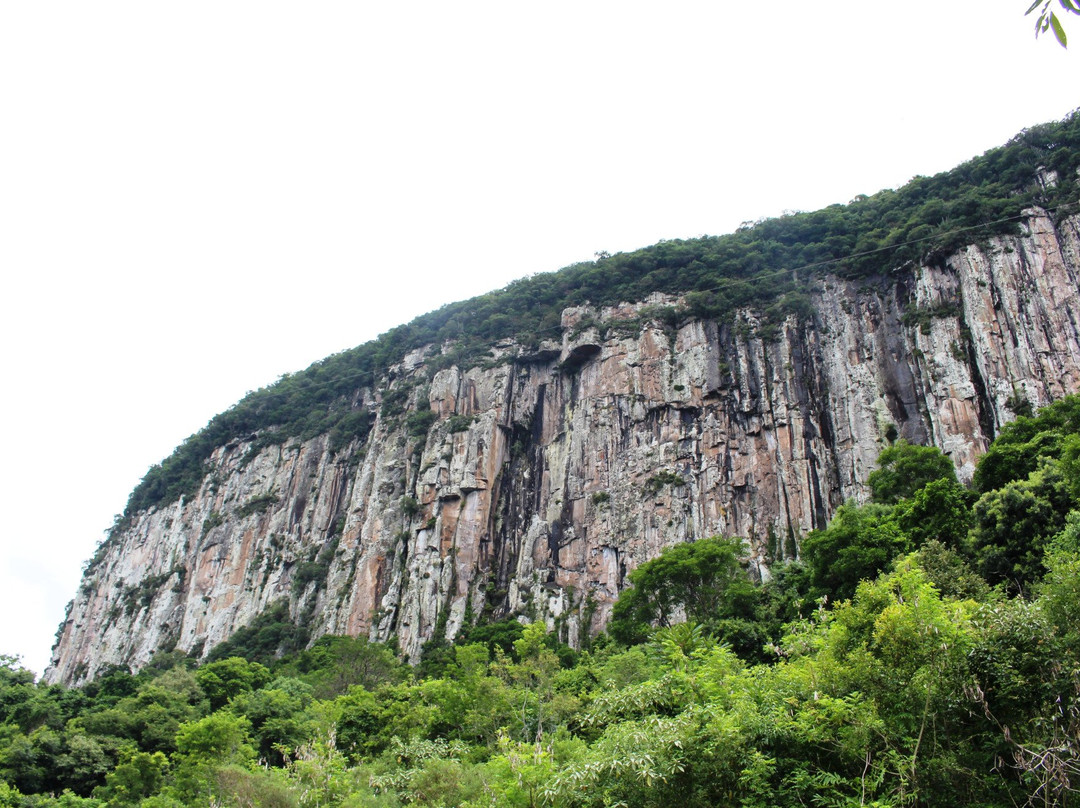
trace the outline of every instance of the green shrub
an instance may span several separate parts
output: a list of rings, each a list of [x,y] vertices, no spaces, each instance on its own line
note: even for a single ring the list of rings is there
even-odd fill
[[[954,466],[951,460],[935,447],[914,445],[902,439],[881,452],[878,460],[879,468],[870,473],[867,481],[874,503],[893,504],[912,495],[930,482],[937,480],[946,480],[955,484],[957,480]]]
[[[667,486],[677,487],[685,485],[685,481],[681,476],[674,472],[668,470],[664,470],[652,476],[645,482],[645,490],[652,494],[656,494],[662,489]]]
[[[425,438],[433,425],[438,418],[438,414],[430,410],[423,410],[415,412],[409,414],[406,419],[406,428],[409,436],[415,438]]]
[[[408,496],[403,496],[400,501],[403,514],[408,517],[412,517],[419,513],[421,509],[421,505],[415,498]]]
[[[275,493],[271,492],[253,498],[237,509],[236,516],[240,518],[245,518],[255,513],[263,513],[281,500]]]
[[[447,421],[447,426],[448,432],[452,434],[466,431],[476,420],[475,416],[461,415],[453,415]]]

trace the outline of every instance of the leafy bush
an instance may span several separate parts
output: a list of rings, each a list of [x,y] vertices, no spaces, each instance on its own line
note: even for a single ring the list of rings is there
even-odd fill
[[[463,415],[453,415],[447,421],[447,431],[452,434],[467,431],[476,420],[475,416]]]
[[[1065,527],[1067,514],[1077,505],[1057,462],[1048,459],[1024,480],[1014,480],[999,489],[983,494],[975,504],[972,539],[982,575],[992,584],[1004,583],[1011,592],[1024,592],[1044,574],[1043,558],[1050,540]]]
[[[811,582],[819,595],[827,595],[834,600],[852,598],[860,581],[873,579],[896,558],[910,549],[910,540],[900,529],[893,509],[879,504],[860,506],[848,503],[841,506],[826,529],[812,531],[802,542],[803,557],[810,573]]]
[[[260,495],[253,498],[237,509],[236,516],[240,518],[245,518],[255,513],[263,513],[281,500],[276,494],[271,492],[266,494]]]
[[[403,514],[408,517],[412,517],[418,514],[421,509],[421,505],[415,498],[408,496],[403,496],[400,502]]]
[[[1060,459],[1070,452],[1070,439],[1080,434],[1080,396],[1069,396],[1042,409],[1033,417],[1019,417],[1014,421],[1003,426],[999,434],[977,465],[973,485],[978,492],[985,492],[1002,488],[1009,482],[1026,478],[1035,471],[1041,458]]]
[[[430,410],[422,410],[408,414],[406,421],[406,425],[408,436],[416,438],[425,438],[433,425],[438,418],[438,414]]]
[[[204,521],[202,526],[201,537],[205,538],[210,531],[224,523],[224,515],[221,513],[213,510]]]
[[[714,537],[669,547],[656,558],[641,565],[628,575],[632,586],[622,593],[614,606],[609,631],[618,641],[628,644],[643,641],[653,626],[667,627],[678,612],[688,619],[707,625],[719,619],[745,617],[746,601],[754,599],[756,592],[738,558],[744,547],[742,540]]]
[[[867,482],[874,502],[885,504],[892,504],[909,497],[929,483],[936,480],[946,480],[955,484],[957,480],[954,465],[937,447],[918,446],[901,439],[881,452],[878,461],[879,467],[869,475]]]
[[[287,600],[279,600],[269,606],[247,625],[233,632],[228,639],[214,647],[206,656],[207,662],[239,656],[251,661],[269,665],[283,654],[296,652],[307,644],[307,634],[295,622],[290,615]]]
[[[674,472],[667,470],[663,470],[648,478],[644,486],[645,490],[652,494],[656,494],[662,489],[667,486],[677,487],[685,485],[685,481],[681,476]]]

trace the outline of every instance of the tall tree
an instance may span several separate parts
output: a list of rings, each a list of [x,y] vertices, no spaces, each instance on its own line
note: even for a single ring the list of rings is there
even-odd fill
[[[681,613],[687,618],[707,625],[719,618],[741,617],[745,607],[759,594],[742,568],[739,557],[743,547],[742,540],[714,537],[677,545],[664,551],[659,557],[643,564],[628,575],[633,587],[622,593],[614,608],[610,628],[612,636],[621,642],[632,643],[644,640],[651,626],[666,627]]]

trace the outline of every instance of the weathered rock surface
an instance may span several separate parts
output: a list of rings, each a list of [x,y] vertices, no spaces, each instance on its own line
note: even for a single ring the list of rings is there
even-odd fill
[[[645,306],[678,301],[659,298],[599,311],[584,307],[564,310],[561,339],[527,352],[511,342],[497,344],[486,367],[428,369],[438,347],[406,357],[379,389],[362,391],[361,405],[376,411],[386,390],[410,389],[409,412],[430,409],[439,417],[425,437],[411,437],[404,417],[378,418],[367,442],[331,453],[326,436],[251,452],[251,438],[219,447],[197,496],[142,513],[87,574],[58,637],[48,681],[82,682],[109,663],[141,667],[160,648],[207,651],[275,602],[287,598],[292,615],[313,631],[396,639],[412,659],[437,630],[452,636],[466,620],[513,613],[547,620],[572,644],[603,627],[628,572],[672,544],[719,533],[749,538],[754,569],[766,577],[770,564],[795,555],[802,532],[824,525],[841,502],[865,497],[864,483],[886,441],[897,436],[943,448],[964,480],[1020,396],[1037,407],[1080,388],[1080,234],[1076,217],[1056,226],[1042,211],[1032,211],[1026,236],[996,239],[953,255],[942,266],[899,270],[877,283],[826,277],[814,293],[814,323],[802,326],[793,319],[768,334],[747,310],[732,325],[700,320],[672,330],[655,321],[626,326]]]

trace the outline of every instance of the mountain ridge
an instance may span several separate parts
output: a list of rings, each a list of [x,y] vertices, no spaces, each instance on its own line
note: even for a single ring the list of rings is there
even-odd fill
[[[796,556],[801,533],[823,525],[843,500],[865,498],[865,480],[882,446],[898,437],[939,446],[951,456],[962,479],[970,478],[976,458],[1016,408],[1046,404],[1079,386],[1078,218],[1027,206],[1022,225],[1008,217],[990,221],[1008,233],[960,231],[980,242],[943,252],[959,221],[928,235],[926,260],[905,259],[885,270],[825,258],[833,272],[798,277],[807,264],[726,276],[685,245],[735,249],[725,238],[665,244],[507,286],[509,298],[487,299],[487,309],[458,304],[435,312],[429,329],[415,322],[257,392],[207,426],[145,480],[92,562],[60,631],[47,680],[79,683],[110,663],[140,667],[157,651],[176,649],[203,654],[280,601],[310,636],[340,632],[396,640],[414,662],[424,642],[452,635],[468,622],[515,615],[543,619],[573,646],[602,628],[629,571],[673,544],[715,534],[746,536],[757,575],[767,578],[771,563]],[[639,279],[637,300],[561,306],[556,325],[542,304],[524,323],[509,317],[519,290],[591,278],[613,267]],[[1073,117],[1013,139],[1024,150],[1039,142],[1058,169],[1033,160],[1027,193],[1005,200],[1015,206],[1038,194],[1063,206],[1075,195],[1077,120]],[[897,222],[890,232],[850,243],[858,258],[898,256],[921,225]],[[989,181],[990,192],[953,194],[958,209],[973,199],[972,217],[998,209],[1008,178]],[[432,340],[470,309],[491,333]],[[773,220],[739,233],[765,245],[792,222]],[[773,240],[776,255],[807,257],[803,243]],[[358,386],[349,374],[369,374],[374,383]],[[851,209],[881,211],[866,197]],[[928,198],[916,210],[951,203]],[[740,268],[767,260],[742,255]],[[647,286],[693,286],[661,293]]]
[[[910,263],[934,264],[950,252],[991,235],[1015,233],[1025,208],[1035,204],[1047,210],[1076,203],[1077,172],[1080,168],[1080,113],[1024,130],[1006,144],[934,177],[917,177],[898,190],[858,197],[849,204],[764,220],[725,236],[669,241],[516,281],[494,292],[439,308],[356,348],[333,355],[249,395],[186,440],[171,456],[151,469],[131,494],[120,521],[144,508],[191,493],[202,478],[202,463],[215,446],[262,429],[264,442],[334,431],[342,438],[363,434],[368,424],[352,405],[363,378],[372,384],[380,373],[422,345],[454,341],[455,349],[444,362],[483,362],[487,344],[507,337],[531,345],[558,331],[560,310],[567,305],[610,305],[641,300],[653,292],[688,293],[683,316],[728,317],[741,306],[759,306],[771,323],[791,312],[806,315],[806,302],[797,273],[838,266],[843,277],[873,277]]]

